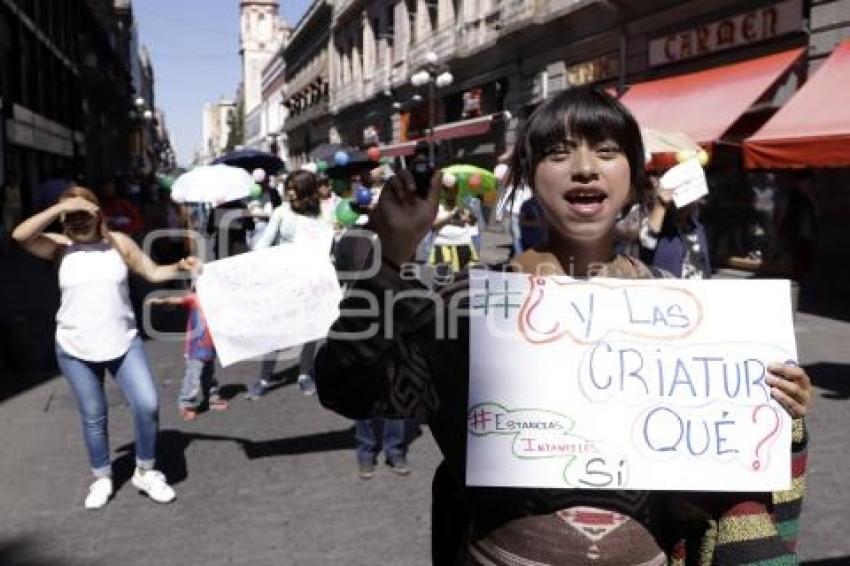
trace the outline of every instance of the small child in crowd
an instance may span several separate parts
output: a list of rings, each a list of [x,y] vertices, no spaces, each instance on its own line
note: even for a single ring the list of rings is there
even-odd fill
[[[180,306],[188,310],[188,318],[184,354],[186,361],[186,368],[178,400],[181,416],[184,421],[191,421],[196,418],[200,407],[206,398],[210,410],[224,411],[228,406],[228,402],[219,396],[218,383],[214,377],[215,349],[212,338],[196,294],[192,291],[182,296],[162,297],[151,299],[149,304],[156,305]]]

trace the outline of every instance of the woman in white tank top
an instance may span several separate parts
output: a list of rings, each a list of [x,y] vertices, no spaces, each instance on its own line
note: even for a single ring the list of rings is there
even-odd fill
[[[129,269],[151,282],[164,282],[199,266],[197,258],[185,258],[172,265],[157,265],[125,234],[107,231],[96,195],[83,187],[72,187],[64,192],[55,205],[21,223],[11,236],[32,255],[57,262],[61,300],[57,314],[56,349],[59,367],[71,387],[81,415],[84,439],[95,478],[85,502],[85,508],[99,508],[107,503],[113,492],[107,428],[107,404],[102,383],[106,370],[114,376],[132,410],[135,427],[136,469],[131,483],[159,503],[168,503],[176,496],[160,472],[154,469],[155,442],[158,429],[158,402],[156,388],[137,329],[128,291],[127,278]],[[59,219],[63,227],[63,234],[45,232],[46,227]]]

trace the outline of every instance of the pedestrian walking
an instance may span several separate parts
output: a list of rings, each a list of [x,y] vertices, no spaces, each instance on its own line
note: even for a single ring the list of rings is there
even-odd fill
[[[378,456],[383,451],[386,465],[390,467],[393,472],[401,476],[406,476],[410,474],[410,470],[407,460],[409,420],[399,418],[374,417],[367,419],[357,419],[355,426],[356,453],[358,466],[358,476],[363,480],[368,480],[374,477]]]
[[[407,457],[408,447],[411,439],[418,430],[418,425],[409,419],[381,416],[355,420],[355,452],[358,468],[358,477],[363,480],[368,480],[374,477],[379,455],[383,451],[386,465],[396,474],[407,477],[410,473]],[[354,237],[345,237],[349,229],[343,232],[339,243],[334,250],[334,263],[344,290],[347,290],[351,281],[345,278],[347,274],[356,273],[364,266],[356,262],[364,256],[364,249],[371,249],[372,242],[363,236],[362,232]],[[356,207],[365,215],[375,208],[373,204],[365,207]],[[363,227],[358,227],[354,230],[361,231]]]
[[[437,276],[444,280],[450,280],[453,274],[459,273],[470,265],[478,262],[479,256],[475,244],[475,237],[479,235],[478,220],[473,210],[459,198],[457,185],[449,188],[443,187],[443,199],[439,206],[432,228],[434,238],[431,244],[429,263],[435,267]]]
[[[221,411],[228,409],[228,402],[219,396],[219,385],[214,375],[216,354],[214,344],[199,301],[195,292],[190,292],[182,296],[158,297],[149,300],[150,305],[163,305],[185,308],[188,312],[184,354],[186,362],[185,371],[178,399],[178,405],[182,420],[187,421],[195,420],[204,401],[210,410]]]
[[[285,193],[290,202],[275,209],[270,217],[268,225],[256,243],[255,249],[262,249],[278,245],[297,246],[310,249],[314,253],[330,256],[333,239],[333,228],[322,218],[318,177],[310,171],[300,170],[291,174],[286,180]],[[259,379],[249,387],[246,398],[252,400],[260,399],[274,384],[281,382],[274,374],[274,368],[277,358],[277,352],[266,357],[262,360]],[[300,371],[297,382],[302,393],[309,396],[315,394],[315,386],[311,372],[317,346],[317,342],[308,342],[302,346],[299,363]]]
[[[503,188],[496,206],[496,221],[502,222],[506,212],[509,219],[509,226],[512,242],[511,256],[519,255],[533,243],[528,237],[523,243],[523,218],[521,214],[524,204],[533,198],[533,193],[530,187],[523,185],[517,186],[509,183],[511,176],[506,174],[501,182]],[[526,223],[531,220],[526,214]],[[508,154],[505,158],[510,159]]]
[[[383,260],[377,274],[357,281],[342,304],[342,315],[317,357],[315,370],[320,400],[328,408],[357,419],[388,414],[408,416],[425,415],[445,459],[436,473],[433,486],[432,557],[435,564],[578,564],[593,559],[594,564],[739,563],[761,560],[793,562],[792,528],[777,529],[776,520],[791,521],[799,514],[800,487],[772,500],[770,494],[714,494],[706,498],[683,493],[466,487],[465,476],[470,349],[468,319],[459,316],[468,309],[467,282],[463,280],[442,290],[441,311],[417,282],[401,277],[398,267],[408,261],[437,211],[441,180],[436,174],[426,198],[417,198],[412,177],[404,171],[389,181],[368,225],[380,240]],[[623,105],[604,91],[583,87],[566,90],[545,101],[519,130],[511,167],[515,185],[526,182],[535,193],[547,224],[548,237],[541,249],[529,250],[514,258],[513,268],[525,273],[571,273],[578,277],[652,278],[655,272],[638,260],[614,254],[614,226],[618,214],[645,189],[643,144],[636,121]],[[796,419],[806,413],[812,389],[806,372],[790,363],[770,367],[772,394]],[[460,322],[458,339],[445,339],[436,328],[436,321]],[[804,451],[805,435],[801,420],[795,421],[794,452]],[[332,337],[373,327],[377,330],[356,341]],[[364,316],[365,295],[378,298],[374,316]],[[616,529],[597,520],[617,517]],[[594,532],[591,542],[584,533]]]
[[[208,218],[206,230],[213,240],[213,258],[222,259],[247,252],[248,248],[247,238],[249,233],[254,229],[254,221],[249,212],[246,204],[241,200],[233,200],[218,205],[211,210]]]
[[[818,237],[818,217],[812,194],[812,170],[804,170],[797,173],[794,178],[792,187],[780,214],[779,227],[778,232],[783,244],[790,255],[792,262],[792,274],[797,283],[803,283],[813,270],[816,253],[816,245]]]
[[[330,184],[330,180],[325,174],[318,176],[321,214],[322,219],[336,231],[340,229],[338,221],[336,218],[336,211],[341,199],[333,190]]]
[[[113,492],[107,429],[107,402],[104,391],[104,375],[107,370],[115,378],[130,406],[135,424],[136,467],[131,483],[155,501],[166,504],[176,497],[162,473],[154,469],[156,440],[158,429],[158,401],[156,387],[138,331],[129,298],[127,279],[129,269],[151,282],[165,282],[197,267],[199,261],[191,256],[169,265],[158,265],[142,252],[128,235],[108,230],[96,195],[84,187],[72,187],[61,195],[58,203],[27,219],[15,229],[12,237],[32,255],[57,263],[61,301],[57,315],[56,344],[57,362],[74,395],[81,417],[84,440],[95,479],[85,500],[85,508],[101,508],[107,503]],[[46,233],[45,228],[59,219],[64,233]]]
[[[103,214],[109,228],[137,238],[140,237],[145,227],[143,218],[139,207],[127,197],[126,186],[116,187],[116,182],[112,179],[107,179],[100,184],[100,192]]]

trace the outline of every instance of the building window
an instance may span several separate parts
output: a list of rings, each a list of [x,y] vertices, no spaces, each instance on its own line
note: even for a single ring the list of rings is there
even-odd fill
[[[438,1],[429,1],[425,3],[427,7],[428,21],[429,25],[432,32],[437,30],[439,25],[438,12]]]
[[[379,66],[383,64],[384,56],[384,51],[381,47],[381,41],[383,37],[383,32],[380,26],[380,19],[376,17],[372,19],[372,32],[373,52],[375,61]]]
[[[409,44],[412,45],[417,42],[417,13],[416,0],[407,0],[405,2],[408,15],[409,25]]]
[[[383,36],[386,42],[387,54],[391,62],[394,57],[394,37],[395,33],[394,22],[394,5],[388,5],[385,9],[385,21],[386,27]]]
[[[455,23],[460,23],[464,20],[463,7],[463,0],[453,0],[453,17]]]

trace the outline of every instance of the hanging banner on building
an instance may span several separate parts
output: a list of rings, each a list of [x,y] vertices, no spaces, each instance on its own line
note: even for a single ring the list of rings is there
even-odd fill
[[[671,33],[664,36],[651,39],[649,43],[649,63],[650,67],[677,62],[699,56],[759,42],[802,30],[803,25],[802,0],[786,0],[775,4],[756,9],[697,27]]]
[[[790,488],[791,417],[772,398],[765,380],[768,364],[797,359],[788,281],[579,280],[512,273],[475,272],[471,279],[471,326],[467,458],[467,484],[477,486],[660,490],[767,491]]]

